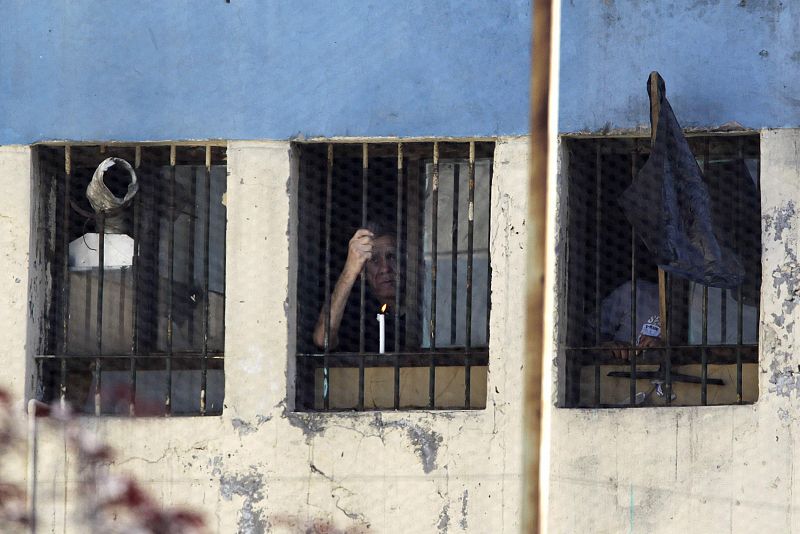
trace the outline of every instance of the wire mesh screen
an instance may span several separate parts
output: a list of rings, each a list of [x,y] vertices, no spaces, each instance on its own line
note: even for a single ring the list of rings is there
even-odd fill
[[[433,143],[311,143],[294,145],[300,162],[298,254],[297,408],[304,410],[427,409],[485,408],[488,345],[490,264],[489,259],[490,189],[494,144],[489,142]]]
[[[45,401],[64,399],[81,413],[125,415],[208,415],[221,413],[224,390],[225,220],[226,156],[224,146],[39,146],[35,151],[43,217],[39,224],[42,235],[40,246],[49,268],[49,311],[46,323],[46,350],[37,357],[39,398]],[[89,191],[90,183],[101,188],[101,182],[115,198],[128,200],[108,210]],[[129,199],[133,177],[125,168],[129,164],[138,188]],[[120,158],[108,167],[109,157]]]
[[[598,407],[753,403],[757,398],[758,326],[761,273],[761,247],[758,136],[691,136],[688,141],[703,175],[713,218],[710,222],[719,245],[733,251],[745,269],[744,282],[732,290],[705,286],[658,269],[658,265],[625,216],[619,199],[648,158],[650,140],[633,138],[565,139],[568,165],[566,230],[567,240],[566,281],[560,301],[566,305],[566,332],[562,341],[566,360],[563,402],[568,407]]]

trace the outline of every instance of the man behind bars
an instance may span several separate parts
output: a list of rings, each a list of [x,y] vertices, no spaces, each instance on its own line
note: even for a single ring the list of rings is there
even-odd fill
[[[359,352],[360,301],[347,304],[364,266],[366,265],[366,279],[369,289],[366,293],[364,310],[365,352],[377,352],[379,347],[379,335],[376,316],[385,304],[385,345],[387,353],[394,350],[394,314],[397,276],[396,239],[388,225],[377,223],[369,223],[366,228],[359,228],[350,240],[346,262],[332,292],[330,300],[330,315],[329,350],[336,349],[341,352]],[[324,348],[325,337],[326,310],[323,304],[313,334],[313,342],[319,348]]]

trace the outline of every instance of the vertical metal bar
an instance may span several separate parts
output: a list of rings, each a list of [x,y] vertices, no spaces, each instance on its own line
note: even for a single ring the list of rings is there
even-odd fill
[[[737,288],[737,329],[736,362],[737,376],[736,380],[737,400],[740,405],[743,401],[743,372],[741,350],[743,342],[743,304],[742,283]],[[740,232],[741,216],[743,208],[742,203],[742,194],[741,181],[743,177],[736,176],[736,206],[734,227],[735,231],[735,249],[738,254],[744,248],[741,243]],[[743,137],[738,137],[738,169],[745,168],[743,149]]]
[[[72,167],[71,154],[71,146],[67,145],[65,149],[64,169],[65,173],[63,207],[62,242],[62,252],[63,256],[61,297],[62,315],[62,332],[60,366],[59,398],[63,407],[66,401],[66,356],[68,352],[69,321],[70,311],[69,249],[70,237],[70,204]]]
[[[727,309],[728,289],[720,289],[720,343],[724,344],[728,344],[727,327]],[[723,188],[728,189],[726,184],[720,184],[719,181],[716,185],[716,191],[722,191]],[[706,151],[708,154],[709,150],[710,138],[706,136]],[[730,201],[730,196],[727,194],[725,200]],[[727,213],[725,219],[729,219],[730,213]],[[706,180],[708,180],[708,175],[706,172]],[[728,210],[728,205],[724,207]],[[728,212],[733,211],[729,209]]]
[[[429,334],[430,338],[430,349],[431,355],[429,365],[429,408],[433,409],[435,402],[435,377],[436,371],[435,364],[436,336],[436,320],[438,252],[437,248],[438,236],[438,206],[439,172],[439,143],[434,141],[433,152],[432,190],[431,247],[431,292]]]
[[[136,374],[136,355],[138,355],[139,346],[138,331],[139,312],[138,308],[139,302],[139,251],[141,250],[139,221],[141,205],[141,193],[134,196],[133,209],[133,231],[134,251],[132,263],[132,283],[133,287],[132,304],[132,330],[129,384],[130,389],[129,398],[129,416],[135,416]],[[141,163],[141,146],[135,147],[135,159],[134,164],[140,184],[140,191],[142,186],[140,173]]]
[[[396,245],[395,259],[396,263],[395,268],[395,300],[394,313],[395,325],[394,330],[395,334],[394,347],[394,378],[393,382],[394,404],[395,409],[399,409],[400,403],[400,370],[398,354],[400,350],[400,323],[399,319],[400,315],[401,273],[403,268],[401,252],[403,194],[404,154],[402,141],[397,146],[397,195],[396,226],[395,247]]]
[[[707,405],[708,371],[708,331],[708,286],[703,284],[702,322],[702,338],[701,361],[701,405]],[[709,179],[710,161],[710,140],[706,136],[704,147],[703,166],[704,178],[707,183]],[[722,296],[724,300],[725,295],[723,291]],[[722,341],[724,343],[724,337]]]
[[[167,394],[165,402],[165,414],[170,416],[172,405],[172,368],[173,346],[173,308],[174,274],[174,225],[175,221],[176,155],[176,145],[170,145],[170,172],[169,195],[168,224],[168,272],[167,311],[167,352],[166,363],[167,385]]]
[[[403,175],[403,160],[402,143],[398,143],[397,174],[396,209],[395,262],[395,284],[394,319],[394,352],[399,352],[400,348],[400,305],[401,279],[399,275],[402,267],[401,256],[402,230],[403,216],[403,188],[404,184]]]
[[[487,211],[486,215],[488,220],[487,227],[487,265],[486,304],[486,310],[485,339],[488,348],[490,336],[490,321],[491,299],[491,281],[492,277],[491,256],[491,247],[489,244],[491,241],[491,202],[491,196],[493,172],[493,156],[490,161],[489,168],[488,185],[487,189],[489,193],[486,200]]]
[[[758,199],[759,212],[761,209],[761,146],[759,138],[758,151],[758,164],[756,167],[756,197]],[[761,317],[761,296],[759,295],[755,300],[756,307],[755,314],[755,318]],[[758,335],[759,327],[759,323],[760,319],[756,319],[756,335]],[[761,259],[761,248],[759,248],[758,253],[759,262]],[[761,289],[761,284],[759,281],[758,288],[759,288],[759,294]],[[759,238],[759,244],[762,242]]]
[[[736,358],[737,378],[736,376],[737,403],[741,404],[743,401],[743,371],[741,350],[743,342],[743,313],[742,290],[741,285],[737,289],[738,293],[737,312],[737,333]]]
[[[595,277],[595,346],[599,347],[601,343],[600,334],[601,311],[600,290],[600,268],[601,228],[602,218],[601,211],[602,189],[602,166],[601,143],[597,140],[595,149],[596,181],[595,200],[596,204],[595,215],[595,259],[594,257]],[[594,365],[594,404],[596,408],[600,405],[601,389],[600,383],[601,377],[601,372],[599,360],[595,350]]]
[[[204,241],[203,268],[203,305],[202,328],[203,333],[201,371],[201,384],[200,413],[204,416],[207,412],[207,383],[210,305],[210,290],[209,286],[210,272],[210,230],[211,208],[211,146],[207,145],[205,153],[205,180],[204,184],[205,216],[203,234]],[[192,258],[194,256],[194,248],[192,248]],[[192,240],[192,247],[194,246],[194,240]]]
[[[720,324],[720,341],[723,345],[728,343],[727,332],[727,307],[728,289],[720,289],[720,315],[721,319]]]
[[[671,352],[671,328],[673,312],[671,307],[672,283],[672,277],[668,272],[659,271],[663,273],[665,290],[664,294],[665,308],[667,310],[664,328],[664,339],[666,347],[665,376],[666,389],[665,393],[666,397],[666,405],[671,405],[672,401]]]
[[[457,320],[458,270],[458,231],[459,219],[458,215],[459,209],[459,194],[460,166],[458,162],[453,162],[453,186],[452,209],[451,242],[451,280],[450,303],[450,345],[456,345]]]
[[[471,364],[472,330],[473,278],[474,232],[474,210],[475,174],[475,141],[470,141],[469,146],[468,175],[468,198],[467,221],[467,254],[466,277],[466,305],[465,328],[465,345],[466,349],[465,360],[465,408],[469,408],[471,404]]]
[[[424,225],[424,219],[421,215],[424,211],[420,187],[425,181],[420,179],[420,167],[419,160],[414,160],[414,164],[404,164],[404,174],[406,186],[405,222],[406,249],[403,253],[405,269],[399,272],[403,278],[404,296],[404,303],[406,314],[405,347],[419,347],[421,343],[421,329],[417,327],[419,323],[419,317],[425,311],[425,306],[421,304],[419,299],[420,295],[419,286],[424,280],[419,276],[420,257],[425,247],[421,230]]]
[[[328,143],[327,148],[326,188],[325,223],[325,308],[323,372],[323,408],[327,411],[330,407],[330,390],[329,361],[328,356],[330,348],[330,330],[331,282],[330,278],[331,244],[331,222],[332,200],[333,162],[334,161],[333,144]]]
[[[198,195],[197,174],[194,168],[194,162],[190,162],[190,166],[187,168],[189,192],[188,198],[192,200],[188,204],[189,211],[188,218],[188,235],[185,242],[189,244],[189,248],[185,251],[186,277],[193,291],[195,287],[196,271],[196,245],[198,213]],[[193,348],[197,346],[195,343],[195,314],[193,309],[192,312],[187,314],[188,318],[186,324],[189,346]],[[204,177],[205,171],[210,164],[210,147],[206,146],[204,155],[205,162],[209,164],[204,167]]]
[[[95,415],[100,415],[101,411],[101,397],[102,383],[101,366],[102,344],[104,284],[104,253],[105,215],[102,211],[96,214],[98,237],[98,287],[96,309],[96,341],[95,376],[95,383],[96,387],[95,391],[94,400]]]
[[[358,392],[358,410],[364,410],[365,383],[365,375],[364,358],[363,354],[365,350],[365,318],[366,284],[366,263],[362,268],[360,280],[360,312],[359,335],[359,351],[361,354],[359,359]],[[369,171],[369,152],[367,143],[363,143],[362,148],[362,209],[361,228],[367,227],[368,217],[368,193]]]
[[[631,347],[635,346],[638,337],[637,304],[637,286],[638,282],[636,268],[636,233],[635,228],[631,225],[631,335]],[[631,407],[636,405],[637,355],[637,351],[634,350],[629,353],[630,361],[629,403]],[[635,179],[637,170],[639,141],[638,138],[634,140],[634,147],[631,159],[631,182]]]
[[[89,346],[91,345],[91,340],[92,334],[95,330],[95,325],[92,324],[91,309],[92,311],[94,305],[92,292],[95,281],[93,276],[86,276],[84,287],[84,326],[82,334],[82,342]],[[76,333],[81,332],[76,329]],[[94,297],[96,300],[96,295]]]
[[[708,369],[708,310],[708,286],[703,285],[703,299],[701,312],[702,314],[702,336],[701,340],[702,344],[701,355],[701,405],[707,405],[707,391]]]

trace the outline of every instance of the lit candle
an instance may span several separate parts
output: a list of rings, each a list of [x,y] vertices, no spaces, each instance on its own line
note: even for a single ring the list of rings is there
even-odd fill
[[[385,311],[388,305],[383,304],[380,310],[380,314],[375,315],[379,325],[379,353],[384,355],[385,349]]]

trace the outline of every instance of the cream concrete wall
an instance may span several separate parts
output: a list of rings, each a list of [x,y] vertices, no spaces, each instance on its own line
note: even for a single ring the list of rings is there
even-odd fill
[[[796,207],[800,202],[800,130],[771,130],[761,133],[761,171],[763,266],[758,402],[748,406],[587,410],[588,409],[552,409],[549,532],[558,533],[672,533],[676,532],[709,533],[794,532],[800,530],[798,478],[794,474],[795,458],[800,463],[800,435],[793,427],[800,417],[800,359],[797,355],[797,322],[800,317],[800,265],[797,260],[800,223]],[[553,367],[553,384],[557,381]]]
[[[311,414],[293,412],[294,247],[297,173],[289,142],[231,142],[228,149],[226,312],[226,398],[223,416],[199,418],[87,418],[83,422],[120,451],[109,470],[134,473],[164,504],[184,504],[204,510],[213,532],[303,532],[313,524],[335,526],[331,532],[496,533],[518,531],[521,481],[521,392],[523,283],[528,146],[525,137],[497,140],[492,196],[492,306],[487,408],[479,411],[391,412]],[[75,513],[78,477],[58,429],[42,430],[37,481],[41,532],[84,532]],[[21,345],[2,362],[14,360],[19,376],[24,373]],[[1,151],[0,169],[13,156]],[[24,325],[24,309],[14,319]]]
[[[5,341],[0,346],[0,360],[3,364],[3,371],[0,375],[0,386],[13,394],[20,404],[27,394],[26,384],[30,383],[26,376],[28,372],[27,360],[29,356],[27,335],[28,321],[29,254],[31,234],[31,176],[32,172],[31,149],[26,146],[0,146],[0,197],[0,288],[3,292],[3,304],[0,308],[0,323]]]
[[[31,183],[32,165],[30,148],[23,146],[0,146],[0,206],[0,291],[4,292],[0,311],[0,330],[4,339],[0,346],[0,361],[2,365],[0,373],[0,388],[13,395],[15,401],[13,409],[20,417],[11,423],[19,433],[24,432],[24,422],[21,416],[24,410],[24,400],[31,383],[30,373],[33,367],[30,363],[32,351],[28,338],[28,315],[29,309],[28,298],[31,227]],[[0,475],[2,482],[16,485],[19,489],[24,489],[26,480],[26,451],[24,446],[6,448],[0,445],[5,454],[0,457]],[[2,424],[5,430],[6,421],[4,412]]]

